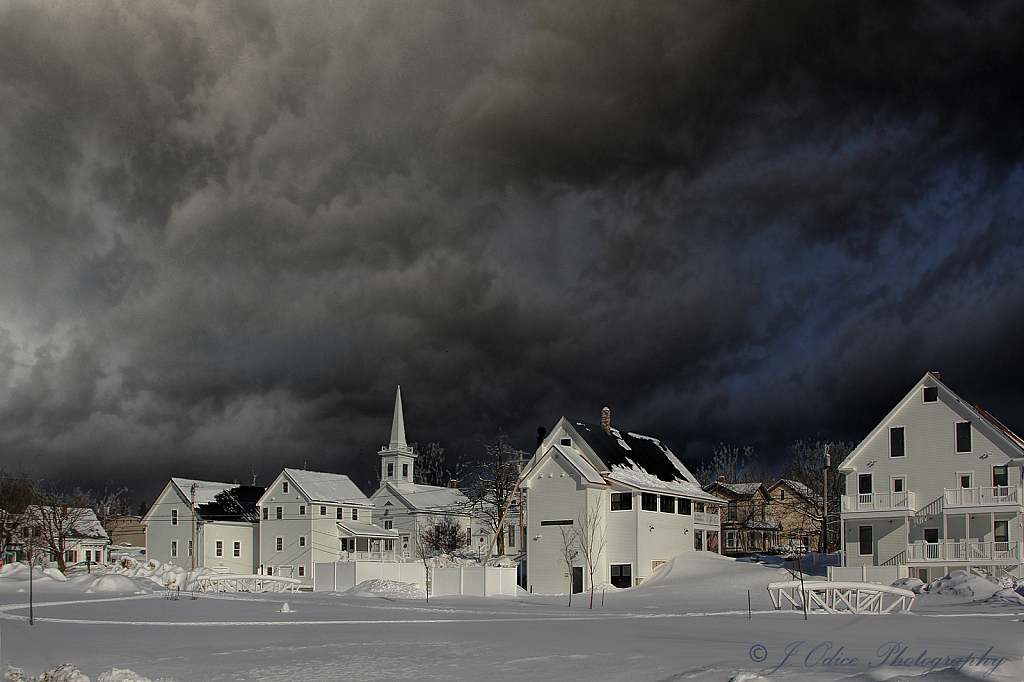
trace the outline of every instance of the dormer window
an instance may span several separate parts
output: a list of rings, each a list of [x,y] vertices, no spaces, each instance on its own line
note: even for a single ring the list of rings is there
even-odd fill
[[[571,446],[571,439],[569,438],[563,438],[561,439],[560,440],[560,444],[563,446]]]
[[[286,481],[282,482],[282,492],[286,494],[288,493],[289,487],[288,483],[289,482]]]
[[[937,402],[938,396],[938,391],[937,387],[923,387],[923,403],[930,403]]]

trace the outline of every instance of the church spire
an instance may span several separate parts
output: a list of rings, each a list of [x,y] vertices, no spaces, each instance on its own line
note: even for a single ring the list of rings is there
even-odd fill
[[[396,396],[389,450],[407,450],[408,446],[406,440],[400,386],[398,386]]]

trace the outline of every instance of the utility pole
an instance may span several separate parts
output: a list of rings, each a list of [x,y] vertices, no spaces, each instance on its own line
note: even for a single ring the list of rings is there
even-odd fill
[[[190,489],[191,528],[191,534],[192,538],[189,550],[191,561],[191,568],[193,572],[195,571],[196,531],[195,508],[195,491],[197,486],[197,482],[193,482]]]
[[[825,465],[824,470],[823,509],[822,530],[823,538],[822,547],[824,554],[829,552],[828,540],[828,475],[830,464],[829,444],[825,444],[824,449],[824,455]]]

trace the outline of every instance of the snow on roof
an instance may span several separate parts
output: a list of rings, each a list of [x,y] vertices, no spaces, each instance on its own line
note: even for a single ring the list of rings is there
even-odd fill
[[[553,450],[562,456],[574,466],[589,483],[602,485],[606,483],[601,475],[584,456],[572,447],[558,444],[554,444],[549,451]]]
[[[723,500],[703,491],[698,485],[684,480],[664,481],[634,465],[629,467],[615,465],[606,477],[607,479],[624,485],[642,490],[666,494],[683,496],[695,500],[713,504],[726,504]]]
[[[71,507],[67,516],[62,516],[65,521],[61,522],[62,527],[66,521],[74,520],[71,536],[82,538],[89,538],[109,540],[108,535],[91,508],[83,507]],[[54,507],[43,506],[45,507],[36,506],[29,508],[38,521],[43,509],[50,510]]]
[[[192,499],[192,486],[195,485],[194,501],[195,506],[212,503],[218,494],[228,489],[238,487],[238,483],[224,483],[172,477],[171,481],[178,489],[187,501]]]
[[[396,537],[400,534],[396,531],[391,529],[385,529],[376,525],[349,521],[338,521],[337,525],[341,531],[343,531],[342,535],[346,535],[350,537],[372,537],[376,538],[381,537],[387,538]]]
[[[311,502],[322,502],[358,504],[370,506],[370,501],[363,493],[346,475],[291,469],[285,468],[284,472],[302,491]]]
[[[456,488],[407,483],[389,484],[393,491],[414,509],[420,511],[457,510],[468,508],[468,499],[464,493]]]
[[[743,496],[753,496],[762,485],[760,482],[740,483],[728,483],[717,481],[711,485],[717,485],[738,495]]]

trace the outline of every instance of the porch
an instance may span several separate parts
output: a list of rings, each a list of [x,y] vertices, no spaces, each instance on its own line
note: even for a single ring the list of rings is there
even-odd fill
[[[945,509],[955,508],[980,507],[1020,506],[1022,498],[1020,486],[997,486],[993,487],[985,487],[944,489],[943,504]]]
[[[1019,541],[998,542],[970,540],[941,540],[937,542],[913,542],[908,545],[905,558],[907,564],[935,562],[936,563],[990,564],[1020,564],[1021,550]]]
[[[910,491],[892,493],[865,493],[854,495],[842,495],[842,512],[884,512],[888,511],[903,512],[912,512],[916,510],[916,503],[915,494]]]

